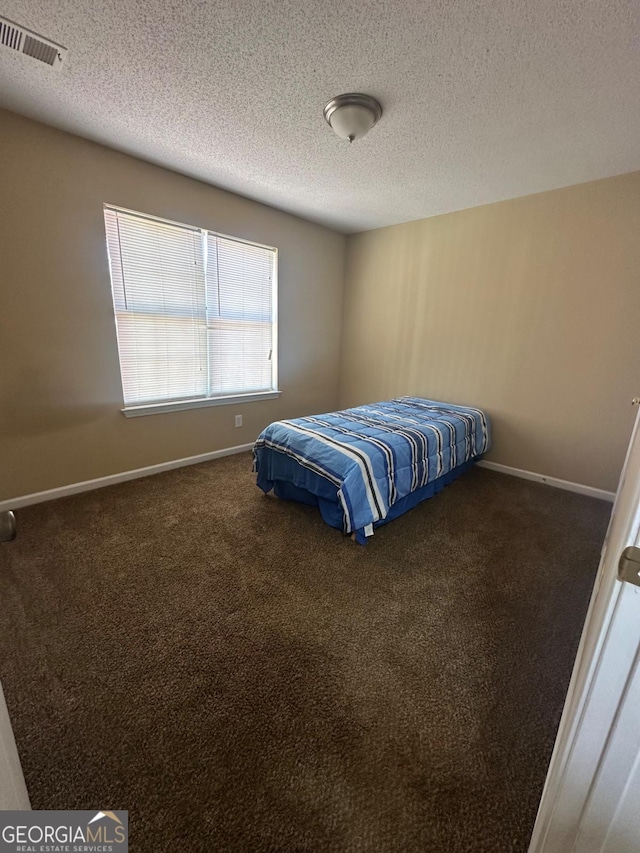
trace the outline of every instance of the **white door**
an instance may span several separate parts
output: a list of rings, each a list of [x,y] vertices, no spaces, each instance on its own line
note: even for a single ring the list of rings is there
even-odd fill
[[[639,411],[624,467],[586,621],[530,846],[529,853],[640,853],[640,587],[619,580],[617,576],[619,557],[628,545],[640,546],[640,417]]]

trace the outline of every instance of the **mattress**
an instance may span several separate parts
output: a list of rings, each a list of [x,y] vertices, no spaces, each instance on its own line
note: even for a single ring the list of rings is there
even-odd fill
[[[254,446],[254,469],[257,474],[257,484],[265,493],[273,490],[281,497],[317,505],[328,523],[364,543],[373,533],[374,529],[434,494],[481,458],[491,443],[489,419],[483,410],[414,397],[402,397],[321,415],[274,422],[261,433]]]

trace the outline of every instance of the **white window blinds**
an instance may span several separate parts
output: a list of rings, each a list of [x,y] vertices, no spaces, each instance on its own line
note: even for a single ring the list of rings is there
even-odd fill
[[[105,206],[105,219],[125,407],[183,400],[199,400],[239,394],[275,390],[275,250],[205,231]]]

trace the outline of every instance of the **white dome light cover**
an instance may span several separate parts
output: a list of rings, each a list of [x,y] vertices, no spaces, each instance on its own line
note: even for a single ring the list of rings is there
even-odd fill
[[[371,128],[377,123],[382,114],[382,107],[373,97],[358,93],[347,93],[334,98],[324,107],[324,116],[336,135],[351,142],[366,135]]]

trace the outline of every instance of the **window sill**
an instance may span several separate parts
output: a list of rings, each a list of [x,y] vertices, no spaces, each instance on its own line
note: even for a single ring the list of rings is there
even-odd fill
[[[258,401],[280,398],[281,391],[266,391],[253,393],[224,396],[204,399],[200,398],[125,407],[121,411],[127,418],[164,413],[176,412],[188,409],[204,408],[205,407],[247,403]]]

